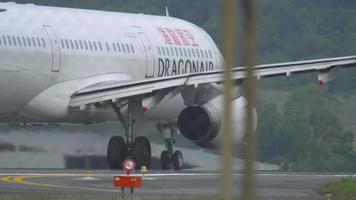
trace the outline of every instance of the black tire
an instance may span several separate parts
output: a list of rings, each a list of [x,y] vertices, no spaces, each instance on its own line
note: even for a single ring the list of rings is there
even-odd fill
[[[135,161],[136,165],[136,169],[141,169],[142,166],[147,166],[145,167],[149,168],[151,160],[151,147],[148,139],[149,138],[140,136],[140,137],[135,138],[135,140],[131,148],[132,159]]]
[[[173,166],[175,170],[182,170],[184,162],[183,157],[183,155],[181,151],[175,151],[173,155]]]
[[[170,162],[169,153],[166,151],[162,151],[160,159],[161,167],[162,170],[169,170],[170,166]]]
[[[107,159],[110,169],[120,169],[124,168],[122,166],[123,161],[126,159],[127,155],[127,145],[125,144],[125,140],[120,136],[113,136],[115,137],[111,137],[108,144],[107,153]]]

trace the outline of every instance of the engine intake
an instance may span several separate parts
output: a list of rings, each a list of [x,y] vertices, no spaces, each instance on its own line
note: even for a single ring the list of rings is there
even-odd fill
[[[222,111],[222,97],[217,97],[211,101],[201,106],[190,106],[184,109],[180,114],[178,118],[178,127],[182,135],[193,142],[199,146],[206,148],[214,148],[219,147],[220,140],[221,134]],[[232,102],[232,105],[234,108],[235,113],[232,114],[233,126],[233,135],[235,144],[240,144],[244,137],[244,117],[246,102],[244,98],[240,97]],[[254,114],[255,122],[257,121],[257,115],[255,111]],[[256,129],[256,123],[255,124]]]
[[[220,121],[213,120],[213,117],[205,107],[189,106],[183,110],[179,116],[178,121],[178,125],[179,129],[183,136],[191,140],[201,146],[203,146],[215,138],[218,134],[220,127]]]

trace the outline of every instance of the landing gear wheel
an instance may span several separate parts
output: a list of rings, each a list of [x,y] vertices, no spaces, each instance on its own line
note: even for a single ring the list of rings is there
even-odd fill
[[[164,170],[169,170],[170,166],[170,160],[168,151],[162,151],[160,159],[161,165],[161,169]]]
[[[127,153],[127,145],[126,145],[124,140],[123,137],[119,136],[113,136],[115,137],[111,137],[108,144],[107,153],[107,159],[110,169],[122,169],[122,164],[125,159],[126,159]]]
[[[181,151],[175,151],[173,155],[173,166],[175,170],[182,170],[184,162],[183,159],[183,155]]]
[[[151,147],[148,138],[140,136],[140,137],[135,138],[135,140],[131,147],[131,148],[132,159],[135,161],[136,165],[136,169],[141,169],[142,166],[146,166],[148,169],[151,161]]]

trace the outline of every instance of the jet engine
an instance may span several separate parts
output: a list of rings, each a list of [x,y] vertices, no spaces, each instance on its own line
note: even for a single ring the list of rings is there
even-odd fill
[[[220,146],[220,142],[222,134],[223,108],[223,98],[224,97],[220,96],[203,105],[199,106],[189,106],[184,109],[180,114],[178,118],[178,127],[182,135],[190,140],[199,146],[206,148],[217,148]],[[232,101],[233,111],[232,116],[233,144],[240,144],[243,142],[245,129],[245,111],[247,103],[245,97],[241,97]],[[257,114],[254,108],[254,130],[256,129],[257,121]]]

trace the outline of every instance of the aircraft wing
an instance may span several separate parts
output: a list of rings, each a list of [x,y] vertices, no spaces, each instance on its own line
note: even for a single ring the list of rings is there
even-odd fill
[[[151,79],[141,81],[124,83],[115,83],[99,84],[77,91],[71,98],[70,107],[79,107],[95,103],[126,98],[138,95],[143,95],[166,89],[171,89],[176,87],[223,82],[223,71],[219,70],[220,71],[214,71],[170,77]],[[356,66],[356,56],[351,56],[347,57],[342,57],[292,62],[280,63],[255,66],[255,76],[257,79],[276,76],[289,76],[294,74],[312,72],[317,72],[319,84],[323,84],[332,80],[335,76],[338,69],[343,68]],[[232,76],[233,80],[241,80],[245,78],[245,73],[246,67],[238,67],[233,69]]]

